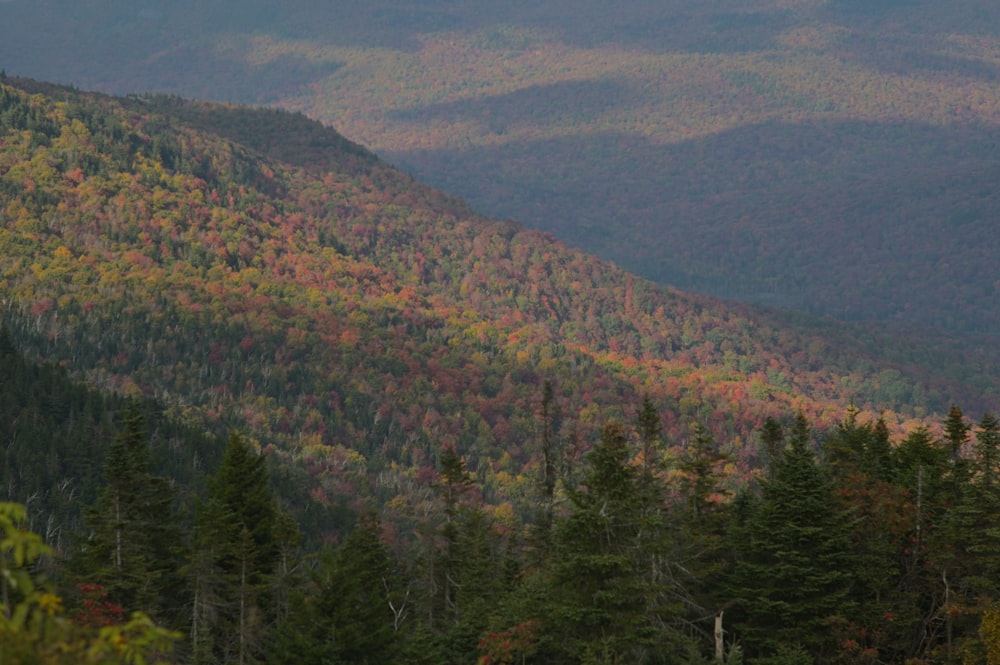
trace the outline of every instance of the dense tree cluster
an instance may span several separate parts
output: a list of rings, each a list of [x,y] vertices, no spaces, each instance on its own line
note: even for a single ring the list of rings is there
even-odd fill
[[[518,441],[532,436],[535,391],[545,378],[555,379],[576,408],[563,414],[561,430],[595,431],[604,416],[635,404],[644,392],[677,404],[678,417],[664,420],[665,432],[683,437],[686,421],[709,422],[713,433],[746,441],[766,417],[795,407],[828,423],[831,412],[851,400],[866,408],[886,408],[889,426],[956,400],[983,410],[997,353],[939,345],[931,352],[916,342],[829,325],[818,327],[653,286],[535,232],[476,216],[463,205],[404,176],[330,130],[297,114],[196,103],[165,97],[110,98],[9,78],[0,97],[0,189],[0,261],[4,266],[2,319],[33,357],[50,359],[106,389],[157,396],[182,418],[243,422],[268,445],[338,476],[329,485],[354,482],[358,469],[398,476],[396,469],[436,465],[436,441],[457,447],[477,473],[509,453],[511,479],[522,485],[526,458]],[[515,498],[520,490],[497,477],[489,489]]]
[[[883,421],[867,421],[854,409],[830,432],[815,431],[803,414],[768,420],[757,434],[764,466],[743,477],[705,427],[694,427],[688,441],[668,441],[655,403],[646,399],[633,424],[609,420],[584,456],[557,435],[537,443],[537,455],[551,454],[551,464],[538,467],[529,492],[541,510],[516,515],[484,502],[481,482],[451,446],[441,449],[437,470],[396,500],[420,509],[407,523],[385,509],[366,510],[318,542],[316,530],[287,512],[290,496],[276,481],[282,472],[245,436],[205,445],[224,449],[198,488],[179,485],[166,460],[153,461],[154,443],[141,402],[123,402],[117,415],[99,412],[117,433],[99,445],[100,489],[86,501],[76,531],[47,543],[27,530],[29,510],[14,504],[0,506],[2,597],[0,652],[11,663],[154,662],[203,664],[310,663],[525,663],[951,663],[986,662],[996,652],[1000,601],[1000,422],[989,413],[973,424],[954,406],[945,420],[892,441]],[[35,469],[31,456],[16,451],[8,457],[27,476]],[[37,417],[42,429],[76,417],[66,411]],[[552,418],[550,384],[540,396],[539,418]],[[70,476],[88,471],[69,465]]]

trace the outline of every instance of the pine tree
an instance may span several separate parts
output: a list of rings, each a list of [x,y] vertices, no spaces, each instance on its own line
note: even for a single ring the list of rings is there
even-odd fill
[[[110,601],[130,611],[142,609],[157,620],[176,624],[180,619],[181,609],[177,604],[184,601],[177,572],[183,552],[179,526],[174,510],[175,494],[167,480],[150,472],[150,452],[139,402],[130,402],[124,412],[122,430],[108,450],[104,473],[105,483],[96,503],[87,510],[86,521],[89,532],[80,545],[79,552],[68,564],[77,580],[101,585]]]
[[[373,515],[363,515],[352,532],[336,550],[326,549],[321,552],[317,569],[313,572],[310,593],[301,594],[269,646],[267,662],[276,665],[309,665],[313,663],[335,663],[347,665],[370,665],[392,662],[397,648],[397,627],[390,603],[390,594],[397,583],[395,567],[387,549],[381,540],[379,520]]]
[[[747,654],[755,657],[772,655],[782,646],[801,645],[816,657],[826,655],[830,646],[828,620],[836,614],[850,614],[853,610],[849,597],[853,569],[850,551],[851,516],[836,506],[829,477],[817,463],[810,448],[808,421],[799,413],[787,448],[775,466],[773,479],[762,482],[762,496],[752,508],[744,532],[747,540],[739,545],[734,576],[739,597],[738,632]]]
[[[654,662],[658,656],[671,651],[681,641],[677,633],[669,627],[675,618],[676,607],[660,607],[658,590],[645,575],[646,567],[658,554],[652,549],[662,543],[659,539],[650,537],[650,533],[662,528],[663,514],[648,504],[651,495],[644,490],[640,472],[631,465],[628,442],[621,424],[614,423],[605,427],[600,441],[588,455],[589,466],[579,486],[565,489],[571,504],[569,513],[555,523],[555,548],[552,566],[553,602],[549,605],[547,623],[553,627],[553,635],[562,649],[561,656],[591,662]],[[657,500],[662,507],[662,492]]]
[[[208,497],[199,508],[196,523],[194,550],[187,569],[194,590],[191,635],[195,663],[238,663],[242,665],[257,662],[264,643],[266,628],[275,613],[267,595],[280,550],[276,537],[278,511],[269,484],[265,458],[254,452],[249,443],[239,434],[233,433],[229,438],[221,466],[210,481]]]

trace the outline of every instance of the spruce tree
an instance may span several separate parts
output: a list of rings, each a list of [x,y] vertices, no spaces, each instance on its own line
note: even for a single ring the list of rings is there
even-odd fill
[[[949,541],[949,549],[957,552],[955,566],[961,573],[961,578],[952,581],[958,590],[967,594],[970,603],[988,604],[1000,598],[1000,485],[998,481],[998,465],[1000,461],[1000,424],[992,414],[985,413],[975,431],[974,456],[971,466],[971,479],[964,487],[962,500],[950,513],[945,534]]]
[[[864,450],[864,469],[871,477],[881,481],[890,481],[893,476],[892,448],[888,428],[884,418],[880,416],[875,423]]]
[[[269,484],[265,458],[255,452],[241,435],[234,433],[229,437],[221,467],[210,480],[208,496],[197,511],[194,550],[187,569],[194,592],[191,637],[195,663],[237,663],[245,665],[258,661],[263,647],[266,629],[275,614],[268,593],[280,549],[276,537],[278,511]]]
[[[676,470],[683,474],[678,481],[678,499],[669,512],[670,530],[667,541],[674,570],[672,577],[676,582],[668,591],[674,598],[682,600],[688,615],[694,618],[694,627],[703,634],[703,652],[710,641],[714,651],[714,621],[727,602],[722,584],[730,563],[726,542],[726,535],[731,517],[730,491],[724,485],[723,469],[730,457],[720,451],[714,437],[705,426],[696,424],[692,437],[676,465]]]
[[[780,424],[775,418],[769,416],[766,419],[759,432],[764,462],[763,466],[767,469],[768,477],[773,477],[773,473],[776,464],[783,452],[784,442],[784,433]]]
[[[589,466],[579,486],[565,488],[571,505],[569,513],[556,521],[554,559],[552,565],[553,601],[547,608],[547,621],[558,644],[546,660],[555,661],[565,657],[575,661],[649,663],[672,651],[682,639],[669,626],[676,617],[676,608],[660,606],[657,586],[646,577],[647,565],[657,557],[654,549],[661,541],[648,535],[662,528],[663,514],[649,505],[652,495],[645,490],[640,471],[630,464],[628,441],[621,424],[613,423],[605,427],[600,441],[588,455]],[[655,500],[662,507],[662,492]]]
[[[397,583],[395,566],[380,536],[380,523],[375,515],[363,515],[352,532],[336,550],[324,549],[320,554],[318,566],[312,575],[310,592],[300,595],[269,645],[267,662],[276,665],[303,665],[326,663],[349,665],[373,665],[391,662],[395,656],[397,639],[397,622],[390,606],[390,594]]]
[[[419,527],[418,534],[421,549],[417,570],[415,602],[422,625],[408,647],[406,657],[410,662],[459,663],[469,662],[476,657],[476,645],[507,590],[507,559],[504,542],[490,516],[482,507],[475,483],[463,460],[452,447],[446,447],[441,451],[439,477],[437,485],[439,511]]]
[[[537,568],[551,554],[552,540],[552,525],[556,491],[563,462],[563,448],[559,436],[561,416],[559,407],[556,401],[554,388],[551,381],[546,380],[543,385],[540,416],[541,424],[541,457],[537,488],[538,495],[538,504],[534,511],[533,519],[527,533],[527,542],[529,550],[528,566]]]
[[[992,491],[1000,482],[1000,423],[994,415],[988,412],[983,415],[975,435],[975,471],[977,475],[977,482],[986,489]]]
[[[950,408],[944,424],[945,438],[948,445],[949,455],[953,460],[958,459],[961,455],[962,450],[968,440],[968,437],[971,427],[965,420],[961,408],[953,404]]]
[[[808,422],[799,413],[787,448],[775,466],[773,478],[762,482],[762,495],[750,511],[734,572],[735,592],[738,596],[738,633],[748,655],[757,657],[774,655],[782,647],[801,645],[816,657],[827,655],[831,646],[827,621],[835,615],[853,612],[849,598],[852,576],[850,545],[851,516],[836,505],[829,475],[817,463],[809,444]]]
[[[174,512],[175,493],[166,479],[153,474],[150,469],[150,450],[139,403],[134,401],[128,404],[123,415],[122,429],[108,450],[104,472],[104,485],[95,504],[86,511],[86,524],[89,531],[80,544],[78,553],[69,561],[69,568],[76,580],[101,585],[110,601],[129,611],[142,610],[158,621],[175,624],[180,620],[183,593],[177,573],[183,552],[178,520]]]

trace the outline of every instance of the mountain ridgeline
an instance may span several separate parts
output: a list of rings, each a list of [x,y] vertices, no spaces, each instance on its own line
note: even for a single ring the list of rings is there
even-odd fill
[[[991,0],[947,4],[931,0],[719,0],[709,3],[646,0],[606,3],[565,0],[511,5],[479,0],[429,0],[413,5],[386,0],[344,4],[316,0],[179,2],[164,6],[115,0],[85,6],[70,0],[0,2],[0,64],[12,72],[118,94],[152,90],[220,101],[275,105],[327,122],[425,182],[463,197],[478,211],[541,229],[644,277],[679,288],[859,321],[993,336],[1000,327],[999,291],[993,273],[1000,248],[993,226],[1000,213],[997,190],[1000,113],[1000,8]],[[970,336],[964,344],[992,344]]]

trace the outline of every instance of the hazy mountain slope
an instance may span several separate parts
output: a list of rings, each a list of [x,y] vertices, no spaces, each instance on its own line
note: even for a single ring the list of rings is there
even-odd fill
[[[904,322],[991,333],[1000,323],[997,288],[989,268],[999,255],[994,227],[1000,208],[995,190],[1000,89],[1000,8],[984,0],[945,5],[928,0],[753,2],[502,3],[291,2],[135,4],[14,1],[0,4],[0,64],[11,70],[113,91],[169,90],[207,98],[281,104],[324,120],[425,180],[467,198],[477,209],[539,227],[649,277],[677,285],[849,318]]]
[[[463,204],[411,180],[326,128],[287,112],[221,107],[169,98],[111,99],[21,81],[34,96],[8,85],[0,87],[0,256],[3,320],[26,351],[65,366],[105,389],[140,392],[165,400],[177,417],[197,416],[246,428],[282,455],[301,460],[324,482],[318,492],[391,492],[436,457],[442,445],[455,445],[498,496],[515,497],[535,454],[542,383],[554,382],[567,440],[585,442],[608,416],[630,418],[645,392],[663,409],[668,434],[680,442],[694,422],[705,422],[746,461],[755,457],[752,431],[765,415],[800,408],[827,423],[852,401],[898,422],[959,402],[973,413],[996,399],[995,357],[969,354],[963,349],[932,348],[854,329],[792,327],[771,315],[654,286],[540,233],[474,215]]]

